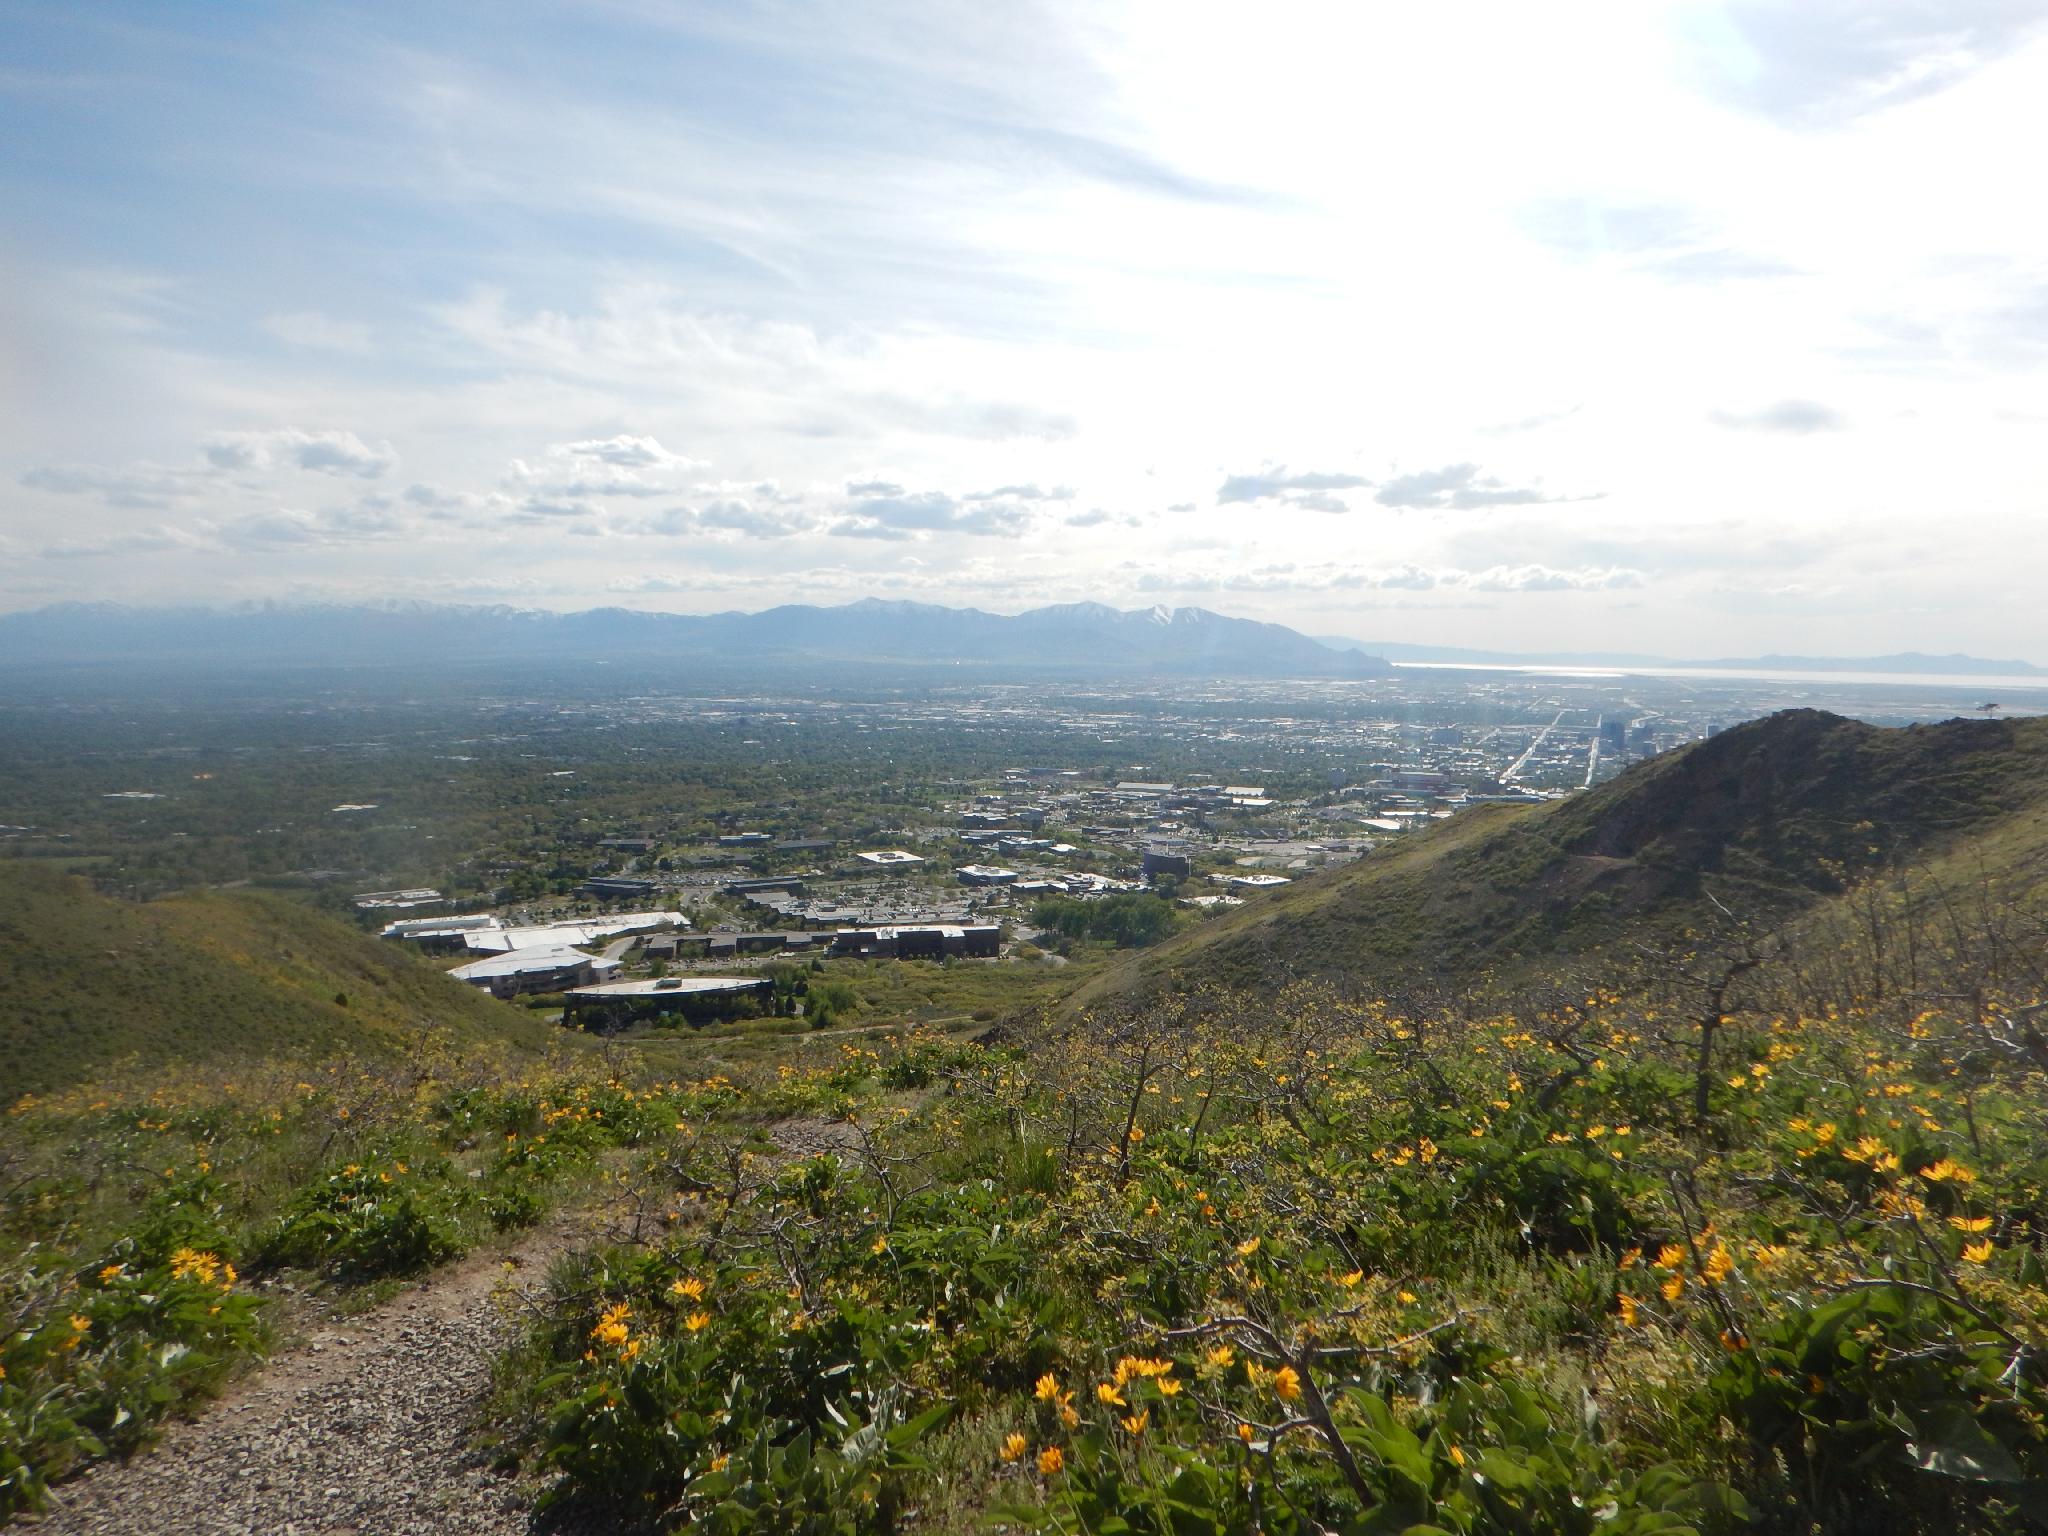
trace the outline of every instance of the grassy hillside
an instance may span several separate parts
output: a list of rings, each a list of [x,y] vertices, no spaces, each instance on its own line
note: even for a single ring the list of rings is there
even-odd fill
[[[1356,989],[1426,985],[1461,986],[1540,974],[1559,960],[1608,951],[1608,965],[1625,967],[1635,941],[1668,935],[1702,918],[1713,899],[1746,918],[1773,923],[1837,897],[1861,880],[1905,862],[1945,861],[1953,872],[1979,861],[2010,863],[2048,846],[2048,721],[1969,721],[1887,730],[1816,711],[1791,711],[1757,721],[1642,765],[1588,794],[1543,806],[1479,808],[1356,865],[1303,881],[1108,971],[1076,991],[1076,1006],[1192,985],[1263,987],[1306,979]]]
[[[0,1041],[13,1091],[43,1093],[92,1078],[126,1060],[140,1065],[397,1053],[428,1029],[443,1029],[481,1047],[539,1048],[553,1032],[531,1016],[455,984],[413,956],[288,901],[256,894],[207,892],[136,905],[98,895],[82,880],[22,864],[0,865]]]
[[[76,1079],[115,1048],[167,1064],[15,1105],[0,1139],[0,1316],[0,1518],[97,1457],[133,1450],[167,1411],[216,1385],[262,1347],[269,1283],[384,1287],[563,1203],[595,1201],[587,1247],[556,1265],[480,1421],[498,1457],[544,1483],[542,1524],[861,1536],[985,1529],[1179,1536],[1541,1532],[1610,1536],[1932,1536],[2039,1531],[2048,1495],[2048,929],[2048,725],[1969,724],[1895,733],[1799,713],[1738,730],[1563,804],[1475,811],[1355,868],[1299,884],[1142,957],[1124,987],[1203,981],[1199,996],[991,1042],[846,1033],[628,1039],[509,1073],[484,1049],[403,1048],[429,1017],[468,1041],[518,1038],[523,1021],[351,931],[263,899],[211,896],[126,907],[26,871],[0,910],[17,1057]],[[1772,930],[1769,962],[1724,931],[1641,982],[1621,974],[1637,945],[1704,922],[1712,897]],[[1570,991],[1450,995],[1459,982],[1556,972],[1561,958],[1587,980]],[[392,1060],[299,1066],[314,1051],[390,1047]],[[915,967],[896,966],[893,996],[931,998]],[[1438,1000],[1394,996],[1417,977],[1445,984]]]

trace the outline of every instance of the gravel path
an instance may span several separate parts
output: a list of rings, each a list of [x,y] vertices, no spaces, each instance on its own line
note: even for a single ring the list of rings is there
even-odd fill
[[[27,1527],[43,1536],[526,1536],[533,1490],[492,1469],[467,1443],[490,1379],[490,1361],[515,1333],[514,1305],[542,1285],[548,1260],[566,1241],[552,1226],[527,1235],[512,1248],[479,1253],[361,1316],[321,1323],[194,1421],[172,1427],[155,1448],[125,1463],[104,1465],[54,1490],[49,1514]]]

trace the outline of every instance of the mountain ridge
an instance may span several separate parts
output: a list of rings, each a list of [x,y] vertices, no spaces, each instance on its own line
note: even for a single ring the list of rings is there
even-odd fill
[[[417,956],[280,896],[251,891],[195,891],[138,904],[95,892],[83,878],[11,860],[0,884],[0,983],[8,1002],[0,1014],[0,1042],[18,1091],[42,1093],[130,1065],[147,1071],[218,1062],[398,1057],[434,1027],[472,1057],[500,1052],[537,1055],[557,1040],[553,1027],[443,976]]]
[[[1117,610],[1101,604],[1056,605],[1013,615],[874,597],[835,607],[791,603],[752,613],[676,614],[608,607],[571,612],[413,603],[131,607],[108,603],[66,604],[0,616],[0,663],[61,665],[144,661],[154,665],[230,662],[244,665],[418,663],[424,656],[450,661],[717,658],[779,665],[826,661],[1241,677],[1368,677],[1392,670],[1380,659],[1331,649],[1287,627],[1190,608]]]
[[[1952,720],[1941,724],[1885,729],[1811,709],[1780,712],[1640,764],[1593,790],[1539,806],[1479,806],[1350,865],[1308,877],[1138,955],[1076,989],[1070,1008],[1211,985],[1266,988],[1302,980],[1365,988],[1414,986],[1420,977],[1455,990],[1492,982],[1532,955],[1540,972],[1606,954],[1636,954],[1724,911],[1765,930],[1841,896],[1861,879],[1947,857],[2048,867],[2048,720]],[[2009,831],[2011,848],[1992,846]]]

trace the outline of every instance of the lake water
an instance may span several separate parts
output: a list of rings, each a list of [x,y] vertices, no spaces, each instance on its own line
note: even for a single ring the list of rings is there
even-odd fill
[[[2030,708],[2048,703],[2048,677],[1832,670],[1788,670],[1658,667],[1601,668],[1535,664],[1493,664],[1401,661],[1392,663],[1399,670],[1457,671],[1508,673],[1590,680],[1651,677],[1705,681],[1791,682],[1828,685],[1926,688],[1931,690],[1980,694],[1983,701],[2002,700],[2006,694],[2026,691]]]

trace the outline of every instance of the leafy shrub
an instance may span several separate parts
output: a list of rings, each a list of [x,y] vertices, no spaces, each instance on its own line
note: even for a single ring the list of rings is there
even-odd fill
[[[397,1174],[352,1163],[298,1194],[255,1247],[257,1262],[322,1270],[359,1279],[416,1274],[461,1253],[463,1245],[439,1198],[418,1188],[402,1164]]]
[[[234,1267],[210,1252],[183,1249],[144,1261],[138,1244],[126,1240],[80,1283],[54,1291],[49,1278],[21,1268],[0,1275],[0,1306],[22,1326],[0,1339],[0,1517],[41,1506],[48,1486],[95,1457],[132,1451],[182,1399],[214,1390],[240,1360],[262,1346],[257,1299],[238,1289]]]
[[[2020,1527],[2016,1508],[2039,1513],[2047,1482],[2048,1371],[2032,1352],[1960,1299],[1938,1293],[1939,1277],[1923,1274],[1898,1284],[1853,1290],[1816,1306],[1797,1305],[1776,1316],[1747,1348],[1727,1357],[1708,1387],[1717,1408],[1751,1437],[1760,1466],[1782,1469],[1766,1488],[1792,1517],[1867,1530]]]

